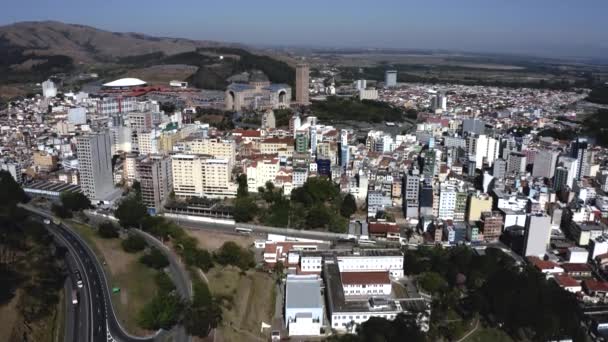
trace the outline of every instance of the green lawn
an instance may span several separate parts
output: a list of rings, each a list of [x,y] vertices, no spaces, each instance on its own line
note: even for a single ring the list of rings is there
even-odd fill
[[[497,342],[513,342],[513,339],[511,337],[501,330],[496,328],[492,328],[480,327],[472,334],[466,338],[463,342],[484,342],[488,341]]]

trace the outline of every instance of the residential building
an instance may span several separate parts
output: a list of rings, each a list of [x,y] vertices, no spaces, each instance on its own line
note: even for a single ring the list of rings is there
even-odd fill
[[[296,65],[296,102],[301,105],[309,105],[309,73],[310,73],[308,64],[300,63]]]
[[[387,70],[385,73],[385,87],[387,87],[388,88],[397,86],[397,71],[395,70]]]
[[[112,170],[112,160],[110,134],[107,132],[92,133],[81,135],[76,137],[77,145],[77,153],[79,164],[80,183],[83,193],[92,201],[103,200],[114,191],[113,175]]]
[[[142,202],[147,207],[150,214],[155,214],[162,210],[164,204],[173,188],[172,184],[173,182],[171,159],[169,156],[157,155],[151,155],[143,159],[137,160],[137,178],[140,183]]]
[[[497,211],[486,211],[481,214],[481,230],[483,234],[484,240],[490,242],[494,242],[498,241],[502,233],[503,223],[503,216]]]
[[[545,254],[549,243],[551,232],[551,228],[550,217],[542,212],[537,214],[531,214],[527,215],[525,230],[524,245],[524,256],[534,256],[542,258]]]
[[[468,210],[467,221],[471,222],[478,221],[481,217],[482,213],[492,211],[493,205],[493,198],[487,194],[485,194],[478,192],[469,196],[469,203]]]
[[[536,152],[535,160],[533,164],[532,177],[538,177],[553,178],[555,173],[555,169],[557,164],[557,160],[560,152],[548,150],[540,150]]]
[[[183,154],[176,154],[171,156],[171,161],[174,191],[176,196],[187,197],[231,197],[236,195],[236,184],[231,181],[232,169],[232,163],[226,159],[220,159],[205,155]]]

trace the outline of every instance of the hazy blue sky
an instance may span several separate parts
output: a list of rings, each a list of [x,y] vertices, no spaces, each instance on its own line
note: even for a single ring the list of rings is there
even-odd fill
[[[379,0],[372,1],[352,0],[282,0],[230,0],[224,1],[206,0],[1,0],[0,25],[27,20],[56,20],[89,25],[113,31],[132,31],[156,35],[227,41],[256,44],[291,45],[311,45],[335,47],[383,47],[437,49],[453,49],[472,51],[528,53],[545,55],[554,53],[564,56],[608,56],[608,0]]]

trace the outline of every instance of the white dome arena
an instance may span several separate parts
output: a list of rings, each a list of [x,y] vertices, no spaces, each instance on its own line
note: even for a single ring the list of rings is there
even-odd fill
[[[103,84],[103,87],[114,87],[118,88],[129,87],[144,86],[148,83],[140,79],[134,78],[123,78],[107,83]]]

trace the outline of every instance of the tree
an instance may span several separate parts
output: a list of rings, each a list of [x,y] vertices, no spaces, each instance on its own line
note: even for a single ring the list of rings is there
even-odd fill
[[[54,203],[53,205],[52,203],[51,211],[57,216],[61,218],[71,218],[73,213],[64,206],[63,205]]]
[[[237,190],[237,198],[245,197],[249,195],[248,190],[247,178],[246,174],[240,174],[237,178],[238,187]]]
[[[173,292],[176,288],[173,282],[167,273],[160,271],[162,272],[157,272],[155,276],[155,282],[158,288],[159,293],[166,294]]]
[[[284,196],[280,195],[278,199],[274,200],[273,204],[270,206],[264,221],[265,225],[276,227],[287,227],[289,222],[290,202]]]
[[[433,294],[438,294],[447,289],[447,283],[441,276],[441,275],[435,272],[425,272],[418,277],[418,285],[423,289]]]
[[[98,232],[99,236],[103,238],[110,239],[119,237],[118,229],[111,222],[107,221],[101,224],[100,224],[98,228]]]
[[[66,191],[67,192],[62,192],[60,196],[60,200],[62,204],[67,210],[74,211],[79,211],[91,208],[91,202],[87,196],[80,192]]]
[[[21,202],[26,202],[27,196],[23,190],[8,171],[0,170],[0,189],[2,189],[0,192],[0,206],[11,205]]]
[[[252,220],[256,216],[254,215],[258,212],[258,208],[254,200],[248,196],[238,197],[236,198],[233,215],[236,222],[248,222]]]
[[[195,265],[200,268],[205,272],[209,271],[213,266],[213,259],[211,254],[207,250],[198,248],[196,251],[195,256]]]
[[[123,240],[121,243],[123,250],[129,253],[133,253],[141,251],[145,248],[147,244],[144,238],[138,235],[134,234],[130,234],[127,239]]]
[[[120,202],[120,203],[114,214],[119,220],[120,225],[124,228],[138,227],[142,221],[143,218],[147,216],[147,212],[146,208],[140,200],[135,196],[131,195]]]
[[[243,270],[247,270],[255,265],[254,257],[252,252],[248,250],[242,248],[233,241],[226,241],[215,253],[215,258],[218,263],[222,265],[233,265],[238,267]]]
[[[357,208],[356,202],[354,197],[352,194],[348,194],[344,196],[340,209],[340,213],[343,217],[348,218],[356,212]]]
[[[189,334],[200,337],[206,337],[210,333],[211,329],[216,328],[222,321],[222,310],[218,303],[214,299],[210,305],[202,306],[197,306],[191,305],[188,307],[184,316],[184,326]]]
[[[170,265],[169,260],[166,255],[157,248],[151,247],[149,252],[141,256],[139,260],[142,264],[155,269],[162,269]]]
[[[222,312],[220,307],[216,300],[212,297],[211,293],[207,285],[200,281],[196,281],[193,286],[193,291],[194,295],[192,301],[188,307],[184,316],[184,325],[189,334],[201,337],[204,337],[208,335],[212,328],[217,327],[222,320]]]
[[[163,329],[168,330],[172,328],[177,322],[184,308],[184,304],[178,295],[173,293],[167,294],[160,294],[156,296],[144,306],[139,314],[139,323],[143,328],[151,330]]]
[[[308,213],[306,219],[306,223],[308,227],[315,228],[321,228],[325,227],[329,223],[331,219],[331,215],[328,210],[323,204],[319,204],[314,206]]]
[[[141,200],[141,184],[138,180],[134,181],[131,187],[132,192],[133,190],[134,195],[137,199]]]

